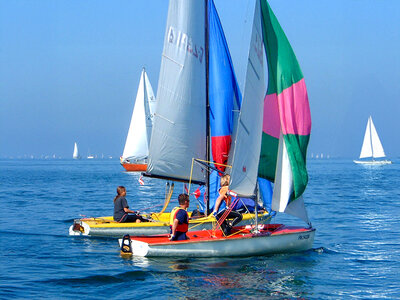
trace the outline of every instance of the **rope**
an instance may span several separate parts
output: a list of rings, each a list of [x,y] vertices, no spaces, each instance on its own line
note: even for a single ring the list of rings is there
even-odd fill
[[[221,226],[222,224],[225,220],[228,215],[229,215],[233,208],[237,203],[239,199],[240,198],[235,197],[235,199],[229,206],[225,211],[223,215],[217,221],[217,223],[223,234],[226,238],[226,236]]]
[[[214,221],[213,219],[209,220],[211,219],[209,218],[206,219],[201,221],[198,221],[198,224],[194,225],[193,226],[189,228],[189,230],[198,226],[202,224],[207,223],[211,221],[211,222],[215,222]]]
[[[169,188],[168,195],[167,193],[165,201],[163,205],[164,205],[163,209],[158,213],[153,213],[151,214],[151,218],[156,219],[159,221],[160,221],[159,216],[160,215],[164,212],[168,205],[172,196],[174,187],[174,184],[172,184]],[[156,205],[159,206],[161,205]]]
[[[239,199],[240,198],[235,197],[235,199],[229,206],[225,211],[223,215],[218,219],[217,223],[221,226],[221,225],[225,220],[228,215],[229,215],[233,208],[237,203]]]

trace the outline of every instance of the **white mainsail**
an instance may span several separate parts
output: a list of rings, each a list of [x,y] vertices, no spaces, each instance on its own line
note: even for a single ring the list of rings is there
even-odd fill
[[[143,68],[141,75],[133,112],[129,129],[124,149],[122,157],[122,161],[132,158],[139,160],[147,159],[151,135],[152,125],[155,103],[156,103],[153,91],[145,70]]]
[[[74,159],[79,159],[80,157],[77,144],[75,141],[74,145],[73,158]]]
[[[229,187],[233,191],[243,197],[253,197],[257,181],[258,168],[260,155],[264,100],[265,90],[263,55],[263,42],[262,37],[260,3],[256,1],[249,52],[243,100],[239,116],[238,126],[235,140],[232,162],[231,181]]]
[[[147,173],[156,176],[186,180],[205,181],[205,175],[200,168],[194,168],[191,178],[192,159],[206,159],[206,75],[205,22],[205,1],[170,0],[168,15],[157,94],[157,105],[149,152],[149,159]]]
[[[380,158],[385,157],[385,154],[383,148],[375,127],[371,116],[370,116],[368,120],[365,133],[362,147],[360,155],[360,158],[369,158],[367,157]]]

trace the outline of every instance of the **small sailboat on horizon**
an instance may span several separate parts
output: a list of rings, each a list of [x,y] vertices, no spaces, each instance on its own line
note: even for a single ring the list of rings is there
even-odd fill
[[[74,159],[80,159],[81,157],[79,153],[77,144],[75,141],[74,145],[73,158]]]
[[[358,164],[373,165],[377,165],[392,164],[392,161],[385,159],[381,159],[386,157],[383,147],[378,135],[371,116],[369,116],[366,128],[362,147],[361,152],[359,158],[360,160],[354,160],[353,159],[354,163]],[[362,160],[360,159],[364,159],[364,158],[368,160]],[[376,158],[382,158],[377,160]]]
[[[134,107],[123,153],[120,159],[121,161],[121,165],[128,171],[146,171],[147,166],[148,152],[150,141],[152,128],[153,118],[156,102],[152,87],[148,78],[145,68],[143,68],[141,75]]]

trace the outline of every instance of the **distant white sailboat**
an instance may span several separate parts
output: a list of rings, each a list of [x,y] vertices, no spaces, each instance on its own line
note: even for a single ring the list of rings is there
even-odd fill
[[[146,171],[147,167],[147,161],[151,134],[153,122],[153,115],[155,110],[156,100],[149,80],[145,70],[143,67],[140,80],[131,121],[121,161],[122,166],[128,171]]]
[[[379,165],[386,164],[390,164],[393,162],[389,160],[374,160],[377,158],[385,158],[386,156],[382,145],[371,117],[371,115],[368,120],[365,133],[362,147],[361,152],[359,158],[361,159],[368,158],[372,158],[372,160],[354,160],[355,163],[360,164]]]
[[[73,158],[74,159],[80,159],[81,157],[79,154],[77,143],[75,141],[74,145]]]

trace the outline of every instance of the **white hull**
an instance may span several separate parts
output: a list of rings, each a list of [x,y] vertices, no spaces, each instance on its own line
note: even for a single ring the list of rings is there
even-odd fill
[[[392,164],[392,161],[388,160],[380,160],[374,161],[376,160],[369,161],[353,160],[353,162],[357,164],[372,165],[379,165]]]
[[[104,224],[104,226],[90,226],[89,222],[79,220],[75,220],[73,225],[69,226],[69,236],[82,236],[105,237],[115,237],[119,238],[127,234],[134,236],[143,236],[167,234],[171,233],[169,224],[162,222],[131,223],[121,223],[109,222]],[[212,222],[205,222],[200,219],[199,222],[192,220],[189,226],[189,230],[211,230],[215,224]],[[264,215],[259,215],[259,222],[265,224],[269,224],[270,220],[270,216],[266,214]],[[238,225],[249,225],[254,223],[253,219],[250,217],[242,220]],[[77,222],[81,227],[81,231],[74,227]]]
[[[217,238],[213,240],[201,241],[190,240],[182,242],[174,242],[159,244],[150,244],[143,242],[134,240],[130,240],[133,255],[151,257],[230,257],[255,256],[282,253],[287,253],[305,251],[312,248],[315,235],[315,229],[311,228],[311,230],[291,233],[273,234],[247,235],[242,238],[231,239],[229,238]],[[122,246],[122,239],[119,239],[120,247]]]

